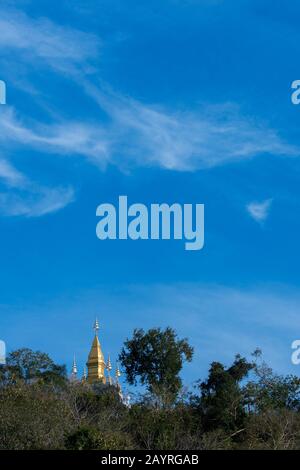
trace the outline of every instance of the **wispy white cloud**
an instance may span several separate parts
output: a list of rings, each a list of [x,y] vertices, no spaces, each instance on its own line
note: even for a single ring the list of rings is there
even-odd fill
[[[273,199],[266,199],[266,200],[259,202],[252,202],[247,205],[246,208],[248,212],[253,219],[258,222],[262,222],[266,220],[269,215]]]
[[[96,87],[81,73],[83,69],[90,68],[93,60],[98,58],[101,41],[94,35],[64,26],[60,26],[45,18],[33,19],[23,13],[3,8],[0,12],[0,49],[4,54],[12,50],[15,54],[20,52],[20,61],[27,65],[40,61],[76,81],[107,115],[108,121],[105,125],[95,120],[87,124],[86,119],[44,125],[32,121],[25,124],[10,110],[6,113],[2,113],[0,125],[2,138],[28,145],[41,147],[46,145],[48,150],[60,153],[85,155],[98,165],[104,162],[111,162],[119,166],[137,165],[142,166],[154,166],[181,171],[216,167],[228,163],[247,159],[264,154],[293,156],[300,154],[299,149],[283,141],[277,131],[247,117],[231,104],[205,107],[192,111],[168,109],[158,105],[146,104],[113,92],[103,85]]]
[[[30,120],[30,123],[25,123],[16,114],[15,110],[9,106],[0,114],[0,141],[5,145],[16,144],[25,145],[34,148],[39,148],[46,152],[70,155],[80,155],[92,158],[95,162],[104,164],[105,160],[109,159],[109,135],[107,131],[99,125],[93,125],[83,122],[69,121],[55,122],[51,124],[42,124],[39,122]]]
[[[34,182],[16,169],[5,159],[0,159],[0,182],[2,183],[0,193],[0,214],[7,216],[15,216],[38,217],[58,211],[74,201],[75,197],[75,190],[71,187],[47,187]]]
[[[15,216],[38,217],[53,213],[65,207],[74,201],[74,190],[71,188],[49,188],[38,186],[32,186],[31,191],[27,191],[20,194],[13,192],[0,193],[0,213],[5,216]]]
[[[165,109],[161,106],[149,105],[92,85],[80,71],[91,69],[91,64],[99,55],[101,41],[94,35],[64,26],[60,26],[45,18],[32,19],[24,13],[1,8],[0,13],[0,50],[8,56],[13,50],[14,56],[19,53],[19,59],[26,67],[42,63],[66,75],[72,80],[76,80],[97,103],[110,119],[109,126],[96,122],[62,122],[44,126],[38,123],[24,124],[11,113],[2,113],[1,126],[6,139],[34,146],[47,146],[48,150],[62,153],[83,155],[93,159],[94,163],[100,164],[110,161],[120,166],[136,165],[143,166],[154,166],[181,171],[210,168],[228,163],[251,158],[259,154],[286,155],[299,155],[299,149],[285,143],[275,130],[271,129],[244,116],[232,105],[222,105],[191,112],[179,110]]]
[[[22,173],[21,173],[17,170],[7,161],[1,158],[0,163],[0,181],[1,179],[7,186],[14,187],[19,187],[19,188],[25,185],[27,180]]]
[[[102,122],[91,116],[88,120],[78,112],[78,118],[68,120],[58,116],[55,122],[48,119],[46,124],[19,114],[12,108],[6,107],[0,115],[0,141],[8,154],[17,146],[37,149],[42,152],[50,152],[56,155],[77,155],[85,157],[94,164],[103,168],[109,163],[125,169],[135,166],[147,167],[151,166],[178,171],[195,171],[201,169],[207,169],[252,158],[259,155],[299,156],[300,150],[284,141],[276,130],[246,116],[235,106],[231,104],[205,107],[190,111],[169,109],[163,106],[143,103],[130,97],[112,92],[110,88],[102,84],[96,87],[87,76],[86,72],[93,69],[91,64],[98,59],[101,45],[101,41],[94,35],[64,26],[60,26],[45,18],[34,19],[16,10],[1,8],[0,13],[0,50],[8,59],[12,51],[24,67],[44,65],[78,84],[86,94],[96,102],[105,118]],[[247,208],[252,217],[259,221],[265,220],[271,204],[265,200],[263,203],[251,203]],[[6,174],[6,184],[12,186],[20,183],[18,174],[8,174],[4,165],[0,171],[0,177]]]
[[[117,97],[100,92],[94,95],[101,109],[107,113],[108,121],[105,125],[97,122],[89,123],[82,121],[62,121],[44,125],[39,122],[23,122],[11,107],[0,115],[0,139],[5,144],[15,143],[43,149],[44,151],[70,155],[81,155],[90,159],[94,164],[103,166],[109,163],[122,167],[135,166],[153,166],[180,171],[192,171],[214,167],[264,154],[292,156],[300,153],[297,148],[284,143],[274,131],[251,124],[247,119],[232,112],[231,107],[219,107],[214,112],[203,110],[197,113],[173,113],[146,106],[134,100],[119,96]]]
[[[0,139],[2,150],[6,155],[5,159],[0,159],[0,214],[14,216],[37,217],[58,211],[75,200],[75,191],[69,184],[55,187],[37,182],[17,170],[9,161],[12,152],[18,145],[22,148],[26,147],[59,154],[72,154],[88,156],[97,155],[100,161],[105,154],[105,144],[100,141],[99,129],[82,123],[74,122],[57,122],[50,125],[43,125],[36,121],[17,116],[13,109],[7,106],[1,108],[0,119]],[[15,2],[11,2],[11,8],[1,6],[0,11],[0,50],[2,57],[2,64],[12,76],[11,81],[20,88],[36,92],[34,86],[27,77],[26,71],[31,72],[35,69],[44,67],[70,78],[81,72],[85,74],[91,70],[91,59],[98,58],[101,45],[99,38],[92,34],[83,32],[73,28],[58,25],[46,18],[32,18],[24,13],[13,8],[17,6]],[[14,65],[18,61],[18,70]]]
[[[258,155],[270,155],[293,156],[300,155],[300,149],[283,141],[276,131],[260,123],[242,115],[237,106],[232,104],[204,107],[194,112],[167,110],[161,106],[147,105],[128,97],[113,93],[109,90],[98,88],[85,81],[83,85],[86,91],[98,104],[102,111],[105,111],[111,120],[110,127],[106,129],[107,139],[110,143],[109,150],[111,160],[119,164],[133,164],[141,166],[154,166],[181,171],[211,168],[229,163],[249,159]]]
[[[77,66],[87,66],[87,60],[98,55],[100,44],[99,39],[94,35],[73,29],[69,27],[58,25],[46,18],[42,18],[34,19],[19,11],[12,9],[1,8],[0,13],[0,48],[3,53],[9,54],[13,50],[14,54],[19,52],[21,62],[35,61],[38,60],[43,61],[55,69],[62,71],[74,71]]]

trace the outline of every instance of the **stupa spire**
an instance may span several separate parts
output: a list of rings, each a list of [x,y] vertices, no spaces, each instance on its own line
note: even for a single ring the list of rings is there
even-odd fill
[[[119,381],[119,379],[121,376],[122,375],[120,370],[118,362],[116,362],[116,366],[115,375],[116,379],[115,380],[115,385],[118,391],[119,396],[121,401],[123,402],[123,395],[121,385]]]
[[[96,318],[93,329],[94,329],[95,333],[94,339],[92,345],[88,358],[87,366],[88,372],[87,379],[88,383],[92,384],[101,381],[99,382],[106,383],[105,372],[104,374],[106,365],[105,363],[103,354],[98,336],[99,324],[98,319]]]
[[[75,354],[74,353],[72,368],[71,376],[75,379],[77,376],[77,371],[78,373],[77,367]]]
[[[108,381],[110,385],[112,385],[112,381],[111,374],[112,366],[110,356],[109,354],[108,357],[106,364],[106,368],[108,372]]]
[[[116,372],[115,370],[116,381],[117,385],[119,383],[119,379],[121,376],[122,375],[120,370],[118,362],[116,362]]]

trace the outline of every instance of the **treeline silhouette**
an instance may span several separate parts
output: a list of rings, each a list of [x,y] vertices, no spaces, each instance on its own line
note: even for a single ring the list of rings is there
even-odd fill
[[[300,449],[300,378],[290,375],[284,376],[274,373],[263,360],[261,350],[256,350],[249,360],[237,355],[229,367],[219,362],[212,362],[207,379],[197,382],[191,390],[185,387],[180,377],[180,373],[185,361],[192,361],[193,349],[186,339],[180,339],[172,328],[161,329],[157,328],[147,331],[135,330],[131,338],[125,342],[119,357],[128,385],[142,384],[144,392],[134,396],[129,406],[122,401],[117,387],[103,384],[90,385],[79,380],[69,381],[65,366],[56,365],[47,354],[26,349],[20,349],[9,354],[6,365],[0,368],[0,449],[25,449],[126,450],[135,449],[158,450],[253,449]]]

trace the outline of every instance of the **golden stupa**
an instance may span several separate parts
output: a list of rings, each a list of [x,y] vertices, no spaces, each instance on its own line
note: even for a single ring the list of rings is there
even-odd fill
[[[87,367],[87,374],[85,367],[81,381],[91,385],[99,383],[115,386],[118,390],[120,396],[123,400],[121,386],[119,380],[121,373],[117,362],[116,367],[115,378],[112,378],[111,374],[112,366],[110,356],[108,356],[107,361],[105,361],[98,335],[99,325],[98,319],[96,319],[93,328],[95,332],[94,337],[86,365]],[[74,382],[78,382],[78,372],[75,354],[74,355],[71,373],[70,380]]]
[[[106,365],[98,336],[99,324],[97,319],[96,319],[94,327],[95,332],[95,336],[92,345],[88,358],[87,365],[88,372],[87,377],[87,381],[89,384],[93,384],[97,382],[101,382],[105,384],[106,380],[105,373]]]

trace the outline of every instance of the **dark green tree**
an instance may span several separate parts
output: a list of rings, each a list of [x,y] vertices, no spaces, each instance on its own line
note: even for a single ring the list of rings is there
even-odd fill
[[[289,375],[285,376],[274,373],[273,371],[262,358],[262,352],[258,350],[252,353],[256,360],[254,368],[254,378],[245,385],[244,392],[249,411],[256,413],[271,410],[291,410],[300,411],[300,378],[293,375]]]
[[[2,383],[10,383],[19,380],[29,383],[35,379],[39,379],[46,383],[50,383],[63,384],[66,379],[66,370],[65,366],[58,365],[45,353],[38,351],[33,351],[27,348],[24,348],[17,350],[10,353],[7,358],[7,364],[1,368],[0,377]]]
[[[244,424],[244,420],[246,415],[243,391],[240,385],[241,381],[246,378],[249,372],[255,366],[251,363],[247,362],[245,358],[237,355],[234,362],[227,370],[224,365],[218,362],[213,362],[210,367],[208,379],[200,384],[201,396],[198,402],[204,429],[209,431],[213,429],[221,428],[227,431],[233,432],[241,428]]]
[[[181,379],[179,375],[185,361],[191,362],[193,354],[193,349],[189,344],[187,339],[178,339],[176,332],[169,327],[164,330],[157,328],[150,329],[146,332],[142,329],[136,329],[134,330],[132,339],[127,339],[119,357],[121,363],[125,371],[128,382],[132,385],[137,383],[138,379],[142,385],[146,385],[149,391],[158,395],[165,394],[167,390],[174,398],[182,386]]]

